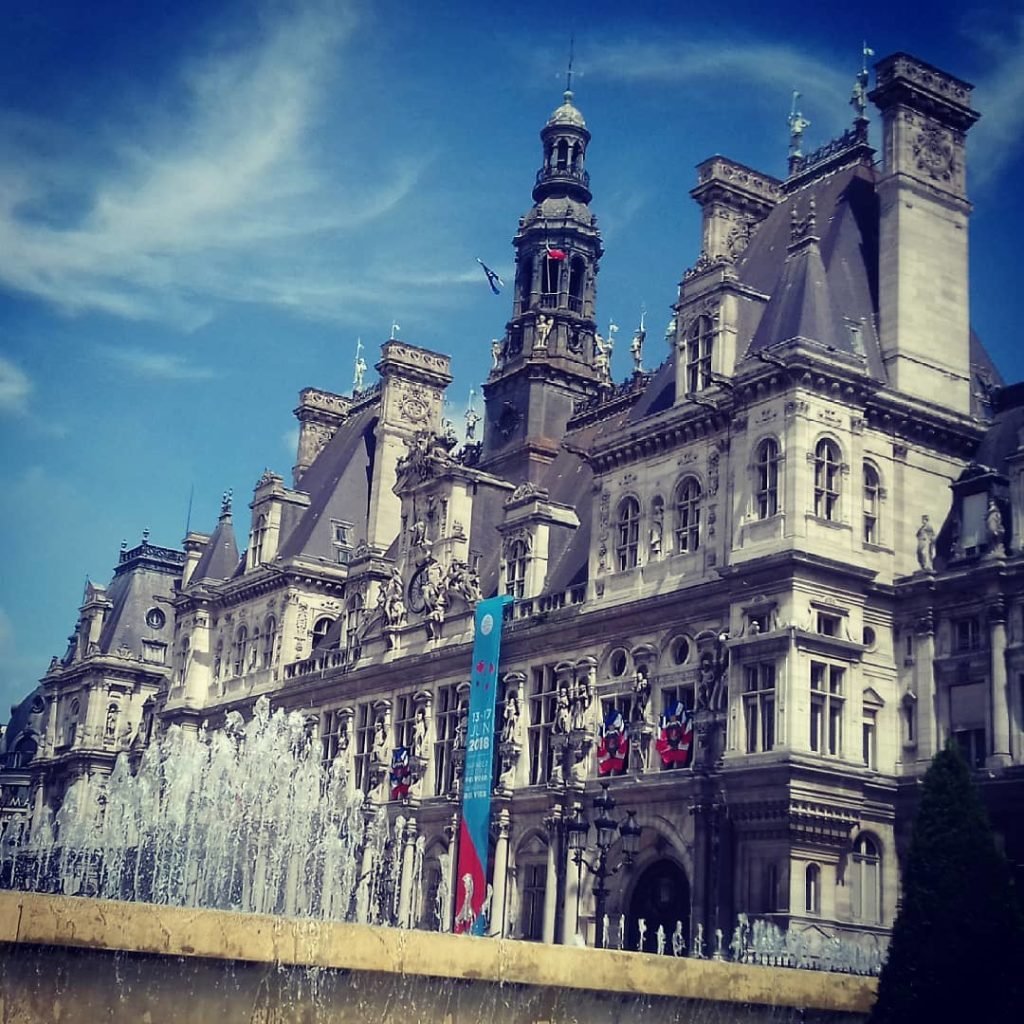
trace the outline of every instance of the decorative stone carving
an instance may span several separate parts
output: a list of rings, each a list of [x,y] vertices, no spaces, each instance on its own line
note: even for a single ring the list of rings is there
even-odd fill
[[[921,570],[929,572],[933,570],[933,562],[935,551],[935,531],[930,522],[928,515],[922,515],[921,524],[916,533],[917,546],[916,550],[918,563]]]

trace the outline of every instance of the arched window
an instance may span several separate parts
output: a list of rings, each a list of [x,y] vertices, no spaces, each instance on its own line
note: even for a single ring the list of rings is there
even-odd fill
[[[777,514],[779,509],[778,489],[779,483],[779,464],[780,460],[778,443],[773,437],[762,440],[757,449],[755,462],[756,476],[756,503],[758,519],[765,519]]]
[[[815,915],[821,915],[821,868],[816,864],[807,864],[805,871],[805,913]]]
[[[865,461],[863,465],[863,541],[867,544],[879,544],[879,510],[881,493],[880,478],[877,468],[870,462]]]
[[[181,641],[179,651],[179,661],[177,671],[177,678],[179,683],[183,685],[188,671],[191,651],[190,650],[190,638],[184,637]]]
[[[518,278],[518,292],[521,312],[529,309],[531,305],[531,295],[533,283],[533,259],[529,256],[524,256],[520,262]]]
[[[252,550],[252,568],[262,564],[263,560],[264,547],[267,533],[267,519],[265,515],[261,514],[254,525],[251,544]]]
[[[583,256],[572,256],[570,267],[569,296],[569,309],[578,313],[582,311],[586,266]]]
[[[80,701],[76,698],[71,701],[69,706],[66,733],[66,742],[68,746],[73,746],[76,738],[78,721],[80,713]]]
[[[325,616],[316,620],[314,624],[312,633],[313,645],[314,650],[320,646],[325,640],[333,622],[330,617]]]
[[[557,168],[560,172],[566,170],[568,163],[568,141],[565,139],[560,139],[557,144],[556,154]]]
[[[557,304],[557,296],[560,289],[560,269],[565,260],[552,258],[546,251],[542,254],[542,280],[541,284],[542,294],[542,306],[553,306]]]
[[[618,513],[617,562],[620,571],[635,567],[638,563],[638,548],[640,517],[640,503],[635,497],[627,497],[621,502]]]
[[[855,919],[864,923],[875,924],[881,923],[881,858],[878,843],[871,835],[861,834],[855,842],[850,862],[851,876],[850,880],[852,913]]]
[[[256,623],[248,646],[248,667],[250,671],[256,669],[257,665],[260,646],[260,627]]]
[[[701,314],[692,324],[687,334],[685,354],[686,384],[686,392],[697,392],[702,390],[709,384],[712,367],[713,339],[713,326],[711,317]]]
[[[814,467],[814,515],[831,522],[839,518],[839,486],[841,466],[839,448],[834,442],[827,438],[819,441],[815,448]]]
[[[233,675],[236,677],[242,675],[245,664],[245,653],[248,634],[245,626],[241,625],[236,634],[235,639],[233,665]]]
[[[262,668],[268,668],[272,666],[276,631],[276,622],[273,616],[269,616],[266,621],[265,625],[262,658]]]
[[[688,477],[681,482],[676,495],[676,551],[682,553],[695,551],[699,548],[700,534],[700,511],[701,489],[699,481],[694,477]]]
[[[525,594],[525,584],[527,569],[528,546],[524,539],[516,539],[509,546],[506,562],[506,593],[517,599],[523,598]]]

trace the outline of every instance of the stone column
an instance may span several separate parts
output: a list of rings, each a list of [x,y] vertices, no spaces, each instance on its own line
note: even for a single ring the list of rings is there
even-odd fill
[[[547,820],[548,840],[542,934],[543,943],[554,944],[556,937],[556,923],[558,899],[558,856],[562,821],[561,810],[556,804]]]
[[[1001,600],[989,609],[991,668],[991,689],[990,694],[992,733],[991,753],[987,760],[987,767],[994,768],[1010,765],[1010,727],[1006,661],[1007,630],[1005,604]]]
[[[412,899],[412,890],[414,881],[415,865],[415,848],[417,827],[415,819],[410,817],[405,824],[403,839],[403,849],[399,893],[398,923],[399,927],[411,927]]]
[[[510,823],[510,813],[506,807],[501,807],[497,814],[497,838],[495,847],[493,885],[490,920],[488,934],[504,938],[507,928],[506,916],[507,894],[507,876]]]
[[[357,883],[356,906],[356,919],[358,923],[369,923],[369,909],[371,878],[373,866],[373,850],[370,838],[370,832],[376,817],[376,805],[368,799],[362,807],[362,813],[364,820],[364,836],[359,875]]]
[[[917,760],[930,760],[941,747],[943,742],[940,724],[941,715],[938,705],[934,663],[935,657],[935,625],[932,613],[925,613],[919,617],[914,626],[915,640],[913,675],[917,697],[916,712],[916,726]],[[944,720],[948,728],[948,708]]]
[[[575,945],[575,937],[578,927],[578,908],[580,873],[579,865],[575,864],[567,845],[564,854],[563,869],[565,873],[565,886],[560,943],[564,945]],[[567,802],[566,813],[571,813]]]

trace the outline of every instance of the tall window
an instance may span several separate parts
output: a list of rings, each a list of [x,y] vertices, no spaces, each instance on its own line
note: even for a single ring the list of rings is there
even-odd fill
[[[811,661],[810,750],[838,757],[842,755],[845,668],[820,662]]]
[[[530,308],[533,274],[533,262],[532,258],[528,256],[524,256],[520,264],[518,279],[518,288],[521,310],[524,311]]]
[[[546,867],[545,863],[529,862],[520,866],[523,879],[522,902],[520,917],[521,937],[529,941],[540,941],[543,936],[543,910],[546,885]]]
[[[979,621],[976,617],[971,617],[954,620],[954,638],[955,650],[959,652],[970,651],[978,649],[982,646],[981,641],[981,633]]]
[[[524,539],[516,539],[509,545],[506,563],[506,593],[517,599],[523,598],[525,594],[525,585],[527,570],[528,545]]]
[[[815,449],[814,472],[814,513],[817,517],[830,521],[838,520],[839,513],[839,481],[841,469],[839,450],[834,442],[827,438],[819,441]]]
[[[339,753],[342,716],[341,712],[337,710],[328,710],[323,713],[321,724],[321,761],[324,767],[329,768]]]
[[[451,684],[438,688],[434,719],[435,735],[433,764],[434,768],[434,795],[446,795],[452,790],[454,783],[454,760],[453,753],[459,713],[457,685]]]
[[[248,666],[249,670],[255,670],[257,666],[260,648],[260,628],[257,623],[254,627],[253,633],[248,646]]]
[[[700,508],[701,490],[699,481],[694,477],[688,477],[681,482],[678,489],[676,499],[676,551],[682,553],[695,551],[699,548],[700,532]]]
[[[702,390],[709,384],[712,365],[713,339],[713,327],[711,317],[701,314],[691,325],[687,335],[685,356],[686,378],[686,391],[697,392]]]
[[[373,727],[374,723],[371,704],[363,703],[357,707],[356,722],[356,747],[354,760],[355,776],[355,784],[357,791],[366,792],[370,785],[369,759],[373,740]]]
[[[582,311],[586,265],[582,256],[573,256],[570,265],[569,296],[569,307],[571,311],[578,313]]]
[[[850,863],[851,877],[850,881],[852,910],[855,919],[865,923],[876,924],[881,923],[881,858],[877,841],[871,835],[863,834],[855,841]]]
[[[762,440],[757,449],[755,462],[757,515],[758,519],[765,519],[777,514],[779,507],[778,493],[779,477],[779,444],[773,437]]]
[[[266,621],[263,640],[262,663],[262,668],[270,668],[273,662],[273,658],[276,634],[276,622],[273,616],[269,616]]]
[[[768,662],[745,666],[744,715],[746,730],[746,752],[751,753],[771,750],[774,746],[775,710],[775,687],[776,671],[774,662]]]
[[[530,686],[528,739],[529,761],[529,785],[546,784],[550,776],[552,763],[551,734],[555,716],[556,694],[556,677],[552,665],[533,668]]]
[[[881,487],[878,471],[871,462],[863,462],[863,484],[864,488],[863,503],[863,541],[867,544],[879,544],[879,511]]]
[[[235,639],[233,665],[233,675],[237,677],[242,675],[245,665],[245,653],[247,645],[248,635],[246,627],[241,625],[236,634]]]
[[[263,563],[264,550],[267,532],[267,519],[265,515],[261,514],[257,519],[253,529],[252,538],[252,566],[255,567]]]
[[[805,913],[818,916],[821,912],[821,868],[816,864],[807,864],[805,871]]]
[[[863,709],[862,728],[862,759],[867,768],[877,769],[877,708],[865,705]]]
[[[618,521],[617,556],[618,567],[620,571],[634,567],[638,564],[639,531],[640,519],[640,503],[635,497],[626,497],[619,506]]]

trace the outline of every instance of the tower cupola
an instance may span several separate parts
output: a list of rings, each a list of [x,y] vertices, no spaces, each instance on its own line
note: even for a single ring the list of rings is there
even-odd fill
[[[487,408],[482,465],[515,481],[539,479],[542,469],[554,458],[575,402],[595,396],[610,380],[608,344],[597,334],[595,307],[597,270],[603,248],[595,217],[588,206],[592,196],[585,160],[591,136],[583,116],[574,103],[572,89],[567,87],[561,103],[541,128],[542,162],[534,183],[531,208],[521,219],[513,243],[516,253],[516,274],[512,313],[503,338],[492,345],[494,363],[483,389]]]

